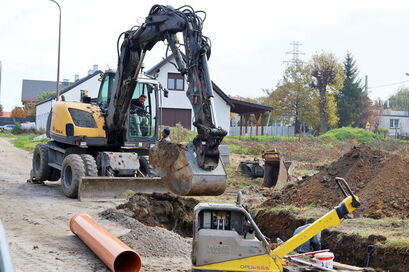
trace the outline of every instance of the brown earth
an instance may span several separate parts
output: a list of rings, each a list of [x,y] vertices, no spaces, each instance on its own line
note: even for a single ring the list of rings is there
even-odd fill
[[[407,171],[409,164],[409,157],[400,154],[383,151],[363,145],[354,148],[339,159],[323,169],[318,173],[301,181],[296,184],[291,184],[280,191],[272,193],[270,199],[263,203],[263,207],[270,207],[278,204],[287,205],[292,204],[300,207],[312,204],[317,206],[329,208],[336,206],[343,198],[340,190],[333,179],[336,177],[342,177],[346,179],[353,191],[361,200],[362,206],[353,214],[374,218],[397,216],[404,217],[409,217],[409,171]]]
[[[144,272],[170,271],[189,271],[191,264],[190,259],[191,241],[163,228],[146,226],[134,219],[128,214],[124,224],[120,224],[114,215],[101,214],[102,218],[97,214],[110,208],[116,207],[119,203],[109,202],[81,202],[75,199],[70,199],[64,196],[59,182],[49,182],[45,185],[33,185],[25,182],[29,176],[32,162],[32,153],[15,148],[8,139],[0,138],[0,218],[4,226],[8,242],[12,261],[17,272],[36,271],[81,271],[105,272],[110,271],[82,241],[71,232],[68,224],[71,217],[75,214],[80,212],[90,214],[94,220],[127,243],[141,254]]]
[[[123,210],[124,209],[131,213],[131,217],[148,226],[162,226],[169,230],[172,230],[181,235],[191,237],[193,228],[193,209],[199,202],[198,200],[191,198],[184,198],[169,194],[161,194],[157,193],[149,194],[137,193],[127,202],[118,206],[117,209]]]

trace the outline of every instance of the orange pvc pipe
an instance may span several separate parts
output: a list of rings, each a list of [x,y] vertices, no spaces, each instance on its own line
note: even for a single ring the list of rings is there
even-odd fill
[[[70,220],[70,230],[79,237],[109,268],[112,272],[139,272],[141,268],[141,259],[138,253],[137,253],[104,228],[97,223],[87,214],[80,213],[73,216]]]

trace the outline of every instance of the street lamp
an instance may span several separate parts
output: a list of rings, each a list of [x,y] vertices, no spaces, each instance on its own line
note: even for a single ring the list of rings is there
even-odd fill
[[[50,1],[55,3],[58,6],[59,10],[59,30],[58,47],[58,55],[57,72],[57,78],[56,95],[56,101],[60,100],[59,99],[59,82],[60,64],[60,52],[61,34],[61,8],[59,4],[54,0],[50,0]]]

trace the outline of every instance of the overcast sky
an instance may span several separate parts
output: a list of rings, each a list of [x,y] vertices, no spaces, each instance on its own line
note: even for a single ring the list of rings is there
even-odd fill
[[[373,1],[312,1],[220,1],[193,1],[109,0],[58,0],[63,10],[62,25],[61,79],[66,78],[73,80],[75,73],[85,77],[92,64],[98,64],[101,69],[116,68],[116,41],[120,33],[143,21],[152,5],[157,3],[170,4],[175,7],[190,3],[196,10],[202,9],[208,13],[203,33],[212,39],[212,55],[209,63],[211,77],[227,94],[249,97],[257,97],[263,95],[262,88],[271,88],[275,86],[285,67],[284,60],[291,58],[284,53],[291,50],[290,42],[296,40],[302,42],[301,51],[305,53],[304,60],[308,60],[312,54],[323,51],[334,52],[341,61],[348,50],[355,56],[360,70],[360,76],[369,75],[369,87],[374,87],[409,80],[405,73],[409,71],[409,19],[409,1],[405,0]],[[2,64],[1,96],[0,101],[8,111],[21,103],[22,79],[56,80],[58,24],[58,10],[55,4],[47,0],[0,0],[0,60]],[[386,98],[400,86],[409,85],[409,81],[387,87],[370,89],[371,98]],[[145,65],[148,69],[166,55],[162,44],[150,52],[145,59]]]

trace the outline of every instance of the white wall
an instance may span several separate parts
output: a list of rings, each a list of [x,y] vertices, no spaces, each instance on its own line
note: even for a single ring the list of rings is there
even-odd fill
[[[63,94],[65,98],[66,101],[80,101],[81,91],[82,90],[88,90],[88,94],[91,98],[95,98],[98,96],[99,88],[101,82],[97,80],[101,77],[100,76],[99,74],[98,74],[93,77],[69,90],[69,91]]]
[[[186,95],[187,85],[187,81],[185,81],[185,91],[181,91],[169,90],[169,94],[167,98],[162,96],[162,108],[193,109],[190,102]],[[218,126],[220,126],[227,131],[229,131],[230,125],[230,107],[218,94],[214,92],[214,101]],[[165,63],[160,69],[157,79],[162,85],[165,88],[167,88],[167,81],[168,73],[180,73],[171,63]],[[192,109],[192,123],[194,118]],[[170,60],[174,63],[174,57]],[[192,124],[192,130],[195,128]]]
[[[46,129],[46,126],[49,113],[51,109],[52,101],[48,101],[46,102],[45,102],[36,106],[36,129]]]
[[[379,128],[384,128],[389,130],[389,135],[391,136],[395,136],[396,134],[403,135],[409,135],[409,117],[407,116],[380,116],[380,123]],[[399,127],[398,129],[392,128],[390,128],[390,120],[392,119],[398,119],[399,121]]]
[[[65,98],[66,101],[80,101],[81,90],[88,90],[88,95],[92,98],[96,98],[98,95],[100,83],[98,80],[100,76],[97,73],[97,75],[78,85],[66,92],[62,94]],[[36,107],[36,129],[46,129],[46,126],[49,113],[51,109],[52,102],[51,100],[35,106]]]

